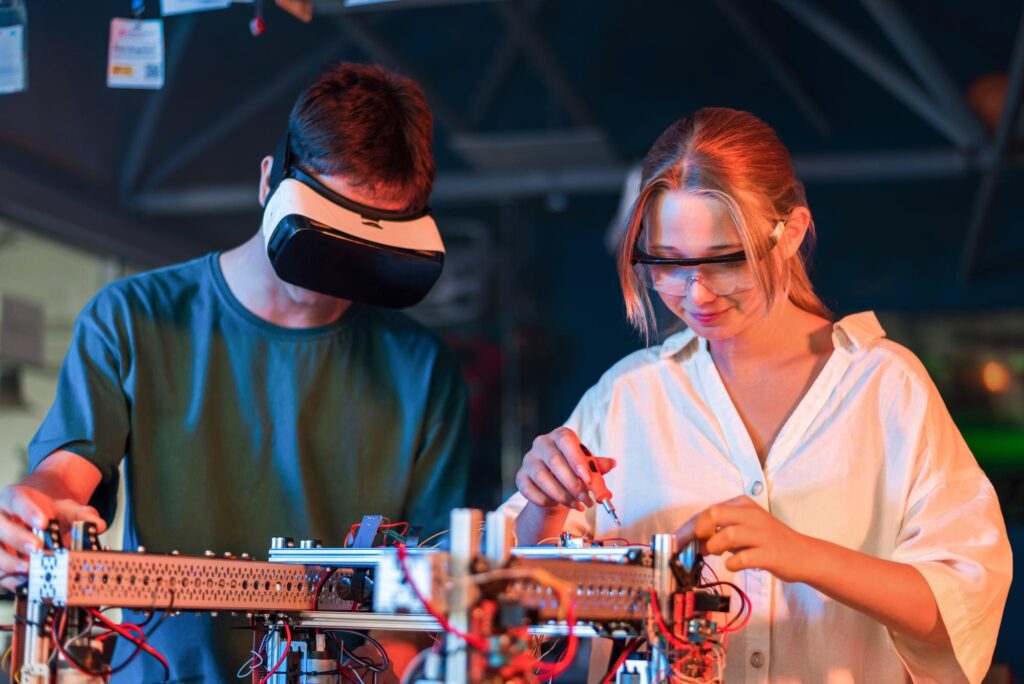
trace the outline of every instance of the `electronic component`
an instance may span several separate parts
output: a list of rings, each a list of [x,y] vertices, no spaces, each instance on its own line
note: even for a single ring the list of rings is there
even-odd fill
[[[73,549],[60,548],[60,529],[54,524],[39,533],[48,547],[31,555],[28,587],[19,604],[18,651],[13,658],[24,684],[102,683],[110,672],[111,636],[130,641],[171,672],[172,665],[146,643],[146,632],[137,626],[113,623],[99,610],[110,607],[163,612],[156,626],[176,611],[246,612],[254,633],[252,658],[242,666],[241,677],[252,675],[254,684],[318,684],[338,681],[342,671],[374,679],[390,666],[386,652],[364,630],[409,630],[445,633],[446,649],[419,659],[424,682],[467,683],[527,682],[557,677],[570,665],[579,639],[609,635],[626,645],[616,663],[620,682],[686,681],[721,682],[724,670],[724,635],[742,628],[750,613],[749,600],[733,586],[742,601],[741,610],[729,619],[730,597],[720,593],[728,582],[702,582],[703,561],[692,544],[677,554],[673,535],[656,535],[650,545],[512,547],[504,514],[488,515],[486,527],[479,511],[453,510],[447,550],[399,546],[368,548],[325,548],[316,540],[272,539],[269,563],[247,558],[99,551],[94,528],[80,522],[72,531]],[[366,544],[419,538],[408,525],[370,516],[352,527],[348,540]],[[565,654],[555,664],[540,659],[533,640],[540,637],[566,636]],[[355,655],[336,635],[347,631],[364,640],[373,656]]]

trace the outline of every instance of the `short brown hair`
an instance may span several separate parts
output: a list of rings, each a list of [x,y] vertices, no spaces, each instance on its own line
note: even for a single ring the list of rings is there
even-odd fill
[[[632,207],[618,257],[618,271],[629,320],[648,340],[655,323],[651,300],[631,264],[632,250],[653,199],[661,193],[679,190],[720,201],[735,224],[747,254],[764,255],[771,250],[769,235],[777,221],[786,218],[795,207],[808,205],[804,188],[795,175],[790,155],[772,128],[751,113],[724,108],[704,108],[672,124],[656,141],[644,159],[640,193]],[[790,300],[800,308],[830,320],[832,315],[814,291],[807,272],[807,263],[814,240],[814,224],[812,220],[800,251],[782,265],[771,259],[756,260],[752,265],[756,284],[764,295],[767,308],[785,289]]]
[[[331,66],[311,82],[298,97],[289,116],[289,133],[292,150],[297,161],[310,171],[320,174],[343,175],[356,186],[370,186],[384,197],[406,203],[409,210],[425,209],[433,186],[435,167],[432,150],[432,115],[422,90],[413,80],[390,72],[381,67],[340,62]]]

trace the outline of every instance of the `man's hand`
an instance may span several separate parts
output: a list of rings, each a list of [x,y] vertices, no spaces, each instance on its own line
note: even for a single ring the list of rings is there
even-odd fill
[[[28,485],[16,484],[0,490],[0,571],[5,575],[28,572],[27,554],[42,547],[43,542],[31,532],[32,528],[44,528],[50,519],[58,519],[63,532],[69,530],[72,522],[83,520],[96,523],[100,533],[106,530],[106,524],[95,509],[70,499],[56,499]],[[4,578],[0,584],[11,591],[24,582],[21,577],[14,576]]]
[[[796,532],[781,522],[747,496],[740,496],[709,507],[692,518],[677,530],[675,536],[681,545],[695,539],[701,542],[701,552],[710,555],[720,555],[727,552],[733,553],[725,562],[725,567],[734,572],[746,569],[764,569],[787,583],[801,581],[802,560],[810,539]]]

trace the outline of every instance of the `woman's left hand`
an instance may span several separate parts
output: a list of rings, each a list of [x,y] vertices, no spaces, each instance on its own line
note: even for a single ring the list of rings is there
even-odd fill
[[[711,506],[692,518],[674,533],[681,546],[696,538],[701,544],[701,552],[710,555],[719,555],[729,551],[733,554],[725,562],[725,567],[734,572],[746,569],[764,569],[787,583],[800,581],[812,550],[813,540],[789,528],[747,496],[740,496]]]

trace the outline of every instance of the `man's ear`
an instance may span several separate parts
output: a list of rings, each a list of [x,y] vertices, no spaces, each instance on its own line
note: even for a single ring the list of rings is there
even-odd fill
[[[811,222],[811,215],[809,209],[803,206],[796,206],[790,213],[777,248],[782,251],[782,255],[786,260],[796,254],[802,245]]]
[[[270,191],[270,174],[273,163],[273,157],[269,155],[263,158],[260,167],[259,200],[261,207],[265,207],[266,199]]]

